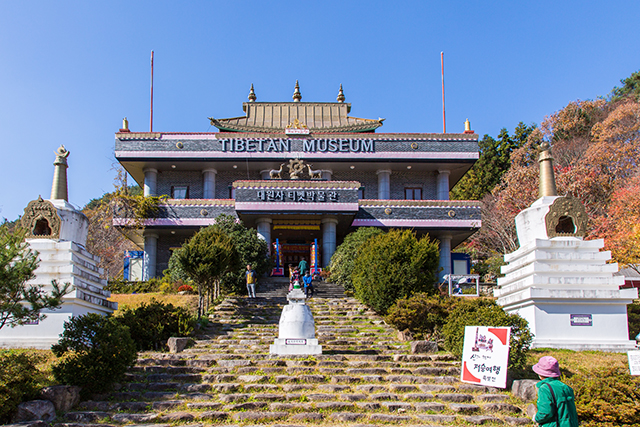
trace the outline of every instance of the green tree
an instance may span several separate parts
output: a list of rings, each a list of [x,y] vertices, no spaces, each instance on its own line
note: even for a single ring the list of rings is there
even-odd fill
[[[211,225],[210,226],[199,231],[188,241],[182,247],[178,255],[178,259],[183,269],[197,285],[199,298],[198,309],[198,319],[205,312],[205,303],[208,305],[221,295],[220,281],[225,274],[241,268],[240,257],[230,236]]]
[[[636,101],[640,99],[640,70],[631,74],[631,76],[625,79],[620,80],[623,85],[622,87],[614,87],[610,95],[611,100],[615,102],[627,97],[629,97]]]
[[[473,200],[480,200],[494,188],[500,181],[504,173],[509,169],[511,162],[511,155],[513,151],[523,146],[534,129],[535,125],[526,125],[521,121],[516,127],[512,137],[505,127],[500,131],[497,140],[486,134],[479,142],[480,155],[478,160],[471,169],[455,186],[451,192],[452,199]]]
[[[415,234],[411,231],[391,230],[387,233],[381,234],[368,240],[361,250],[355,262],[352,278],[356,297],[379,313],[386,314],[389,307],[401,298],[405,298],[417,292],[434,293],[439,257],[438,244],[427,236],[417,239]]]
[[[30,249],[24,238],[25,234],[24,230],[11,233],[6,225],[1,225],[0,230],[0,330],[5,326],[15,327],[30,322],[42,320],[47,317],[41,310],[54,310],[61,306],[63,297],[70,291],[71,284],[59,285],[54,279],[51,283],[53,289],[51,293],[46,293],[42,285],[31,285],[26,283],[35,277],[34,272],[38,265],[38,253]]]
[[[213,228],[228,235],[231,239],[240,259],[240,267],[234,270],[231,270],[224,275],[220,282],[223,292],[228,293],[234,292],[239,293],[243,292],[245,288],[245,266],[250,264],[259,278],[270,269],[271,263],[267,255],[268,243],[258,235],[255,229],[246,227],[242,222],[231,216],[222,214],[216,217],[216,222],[213,226]]]
[[[331,273],[329,280],[333,282],[342,285],[348,293],[354,291],[353,283],[351,279],[356,259],[362,246],[371,238],[384,232],[378,228],[366,227],[362,227],[346,236],[342,244],[336,250],[331,259],[329,270]]]

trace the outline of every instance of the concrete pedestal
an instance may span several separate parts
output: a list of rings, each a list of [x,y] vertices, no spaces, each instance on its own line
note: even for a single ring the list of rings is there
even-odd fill
[[[322,346],[318,345],[318,341],[315,337],[315,326],[313,317],[310,308],[305,304],[306,297],[301,289],[295,289],[286,296],[290,304],[283,307],[282,313],[279,324],[279,336],[270,347],[270,354],[279,355],[317,355],[322,354]]]

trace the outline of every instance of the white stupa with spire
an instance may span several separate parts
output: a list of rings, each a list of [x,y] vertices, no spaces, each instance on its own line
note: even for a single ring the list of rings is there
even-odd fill
[[[47,349],[59,340],[59,335],[63,332],[64,322],[72,317],[90,313],[110,314],[116,309],[118,304],[107,300],[111,293],[103,289],[107,281],[100,278],[102,271],[98,266],[99,258],[88,252],[85,247],[87,237],[89,222],[85,215],[68,202],[67,185],[67,159],[70,153],[61,145],[56,152],[54,175],[50,200],[44,200],[40,197],[30,202],[25,209],[21,222],[23,228],[27,229],[26,240],[31,249],[38,252],[39,265],[35,272],[35,278],[27,283],[42,286],[46,292],[51,292],[51,280],[72,284],[71,292],[64,297],[62,308],[52,311],[42,311],[48,317],[37,323],[10,328],[6,326],[0,330],[0,347],[8,348],[25,347]]]
[[[498,286],[494,291],[498,303],[509,313],[515,313],[526,319],[534,336],[532,348],[560,348],[580,350],[626,351],[635,348],[635,341],[629,340],[626,306],[639,296],[637,289],[619,289],[624,282],[624,277],[612,275],[619,270],[617,263],[607,263],[611,258],[611,252],[601,250],[604,246],[604,239],[584,241],[588,219],[585,208],[578,200],[568,196],[558,196],[553,173],[553,165],[549,143],[544,143],[539,157],[540,169],[540,198],[529,207],[518,214],[515,220],[520,248],[514,252],[503,256],[508,265],[502,267],[503,277],[498,279]]]

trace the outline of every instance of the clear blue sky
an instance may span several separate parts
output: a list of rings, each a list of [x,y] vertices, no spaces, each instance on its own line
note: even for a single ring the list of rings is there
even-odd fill
[[[448,132],[461,132],[467,117],[476,133],[496,136],[503,126],[512,131],[519,121],[535,123],[574,100],[606,96],[618,82],[640,68],[638,52],[640,1],[585,2],[581,1],[489,2],[435,1],[155,1],[4,1],[0,3],[0,140],[3,164],[0,170],[0,218],[16,219],[30,200],[49,197],[55,149],[63,143],[69,151],[69,201],[79,207],[113,189],[114,135],[127,115],[132,131],[149,130],[149,51],[155,50],[155,131],[212,132],[207,116],[222,118],[242,115],[242,105],[253,82],[259,101],[290,101],[296,78],[300,81],[303,101],[334,102],[341,82],[354,117],[387,118],[380,132],[442,132],[440,52],[445,51],[445,77]]]

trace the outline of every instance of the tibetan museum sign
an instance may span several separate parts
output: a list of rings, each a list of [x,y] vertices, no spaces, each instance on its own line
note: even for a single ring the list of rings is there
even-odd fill
[[[297,145],[301,143],[301,147],[302,151],[312,153],[321,152],[362,153],[375,153],[374,140],[365,138],[359,139],[332,138],[326,139],[308,139],[296,140],[280,138],[229,138],[227,139],[218,139],[221,143],[223,152],[244,152],[249,153],[280,152],[287,153],[292,151],[292,140]]]

